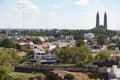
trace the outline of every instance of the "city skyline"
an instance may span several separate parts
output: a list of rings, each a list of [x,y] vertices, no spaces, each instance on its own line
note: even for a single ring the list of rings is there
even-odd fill
[[[52,28],[61,29],[90,29],[95,27],[96,25],[96,14],[98,11],[100,15],[101,14],[100,18],[100,22],[103,22],[103,16],[105,15],[101,15],[105,12],[107,13],[108,21],[108,29],[116,30],[120,30],[120,14],[120,4],[119,6],[120,0],[59,0],[61,1],[57,0],[0,0],[0,28],[5,28],[28,29],[54,29]],[[98,25],[102,25],[101,23]],[[23,15],[24,13],[24,17]]]

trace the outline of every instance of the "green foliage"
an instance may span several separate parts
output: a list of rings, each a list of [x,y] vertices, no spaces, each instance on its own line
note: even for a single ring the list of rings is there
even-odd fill
[[[31,50],[25,49],[27,50],[22,50],[25,51],[27,54],[28,59],[29,59],[34,55],[34,51],[32,50]]]
[[[36,61],[38,62],[35,62],[35,66],[41,66],[41,62],[40,61]]]
[[[45,73],[47,80],[64,80],[62,78],[58,76],[59,75],[54,73],[54,72],[45,72]]]
[[[64,36],[69,35],[73,35],[75,39],[75,40],[84,39],[84,34],[87,33],[94,33],[95,35],[104,34],[107,36],[110,36],[111,37],[118,34],[118,32],[116,31],[109,30],[105,30],[105,29],[101,27],[98,27],[94,28],[90,30],[69,30],[65,29],[61,30],[54,29],[50,30],[44,30],[40,29],[42,30],[38,30],[34,31],[36,30],[30,30],[18,31],[14,30],[16,31],[12,31],[12,35],[16,34],[15,33],[15,32],[19,32],[19,35],[23,35],[24,37],[24,35],[37,36],[54,36],[56,38],[60,37],[62,34]]]
[[[108,59],[111,54],[111,52],[109,51],[101,51],[96,55],[95,59],[96,57],[96,61],[103,62]]]
[[[16,80],[12,77],[13,76],[8,75],[4,76],[3,80]]]
[[[18,75],[20,76],[14,76],[14,80],[28,80],[28,78],[27,77],[23,75]]]
[[[103,34],[99,34],[97,37],[97,43],[100,45],[104,45],[105,44],[106,36]]]
[[[43,78],[47,78],[46,77],[44,74],[40,73],[36,73],[36,76]]]
[[[12,76],[9,75],[9,71],[6,67],[2,66],[0,66],[0,80],[14,80]]]
[[[20,59],[20,58],[15,51],[11,50],[4,50],[0,49],[0,66],[4,66],[9,69],[11,69],[11,67],[14,63],[19,61]]]
[[[22,46],[17,43],[14,42],[6,38],[0,41],[0,47],[9,48],[14,48],[20,50],[22,49]]]
[[[87,45],[83,45],[80,47],[74,47],[70,48],[70,47],[59,48],[55,50],[55,52],[57,55],[60,62],[67,64],[72,64],[77,62],[78,63],[82,63],[83,65],[83,63],[87,65],[87,64],[91,64],[93,61],[93,56],[91,55],[91,51],[89,47]]]
[[[97,27],[90,30],[92,33],[95,33],[95,35],[104,34],[106,35],[107,33],[106,32],[108,31],[101,27]]]
[[[96,41],[92,39],[88,39],[87,42],[88,44],[93,45],[95,42]]]
[[[116,48],[117,46],[120,50],[120,40],[117,40],[116,43]]]
[[[24,49],[23,52],[24,50],[27,54],[27,56],[33,55],[34,53],[34,51],[32,50]]]
[[[95,34],[96,35],[103,34],[110,37],[114,36],[120,33],[116,32],[118,31],[109,30],[105,30],[105,29],[101,27],[98,27],[94,28],[88,31]]]
[[[20,44],[16,43],[16,49],[21,50],[22,48],[22,46]]]
[[[112,38],[111,43],[115,43],[119,40],[117,39],[113,39]]]
[[[0,79],[1,79],[5,76],[3,75],[8,75],[9,72],[8,69],[2,66],[0,66]]]
[[[1,33],[6,34],[6,31],[4,30],[2,30]]]
[[[3,39],[0,43],[0,47],[11,48],[15,48],[16,47],[15,43],[8,39]]]
[[[74,75],[70,74],[66,74],[64,77],[65,80],[77,80]]]
[[[26,56],[22,56],[21,60],[18,62],[22,63],[26,63],[25,62],[29,63],[31,58],[33,57],[34,53],[34,51],[32,50],[25,49],[22,51],[26,52],[27,55]]]
[[[87,53],[91,53],[91,50],[89,46],[87,45],[82,45],[80,48],[80,52]]]
[[[11,80],[46,80],[46,76],[44,74],[40,73],[33,73],[35,74],[31,73],[23,73],[17,72],[8,73],[10,74],[10,75],[13,79]]]
[[[84,41],[81,39],[80,39],[76,41],[76,46],[79,47],[83,45],[84,45]]]
[[[42,42],[39,38],[35,38],[31,41],[35,44],[42,44]]]

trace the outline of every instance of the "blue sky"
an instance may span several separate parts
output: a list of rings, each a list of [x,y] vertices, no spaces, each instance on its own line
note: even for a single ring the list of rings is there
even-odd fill
[[[97,11],[99,11],[100,17],[100,24],[103,25],[103,18],[105,10],[107,12],[108,20],[108,29],[115,30],[120,30],[120,0],[0,0],[0,28],[11,28],[22,29],[20,28],[29,29],[42,29],[40,28],[47,29],[51,29],[55,28],[60,29],[90,29],[95,27],[96,15]],[[24,27],[23,24],[23,10],[24,12]]]

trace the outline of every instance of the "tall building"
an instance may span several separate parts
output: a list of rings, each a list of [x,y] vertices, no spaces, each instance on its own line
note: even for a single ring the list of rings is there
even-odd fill
[[[104,28],[107,29],[107,15],[105,11],[104,18]]]
[[[96,27],[99,27],[99,12],[97,12],[96,19]]]
[[[104,21],[103,25],[100,25],[99,16],[99,12],[97,12],[96,19],[96,27],[101,27],[107,30],[107,15],[105,11],[104,17]]]

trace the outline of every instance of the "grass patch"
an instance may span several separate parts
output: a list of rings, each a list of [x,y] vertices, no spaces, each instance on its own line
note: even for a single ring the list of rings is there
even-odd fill
[[[15,78],[22,78],[24,80],[28,80],[29,78],[38,77],[45,78],[45,75],[41,73],[28,73],[16,72],[12,72],[9,74]]]

